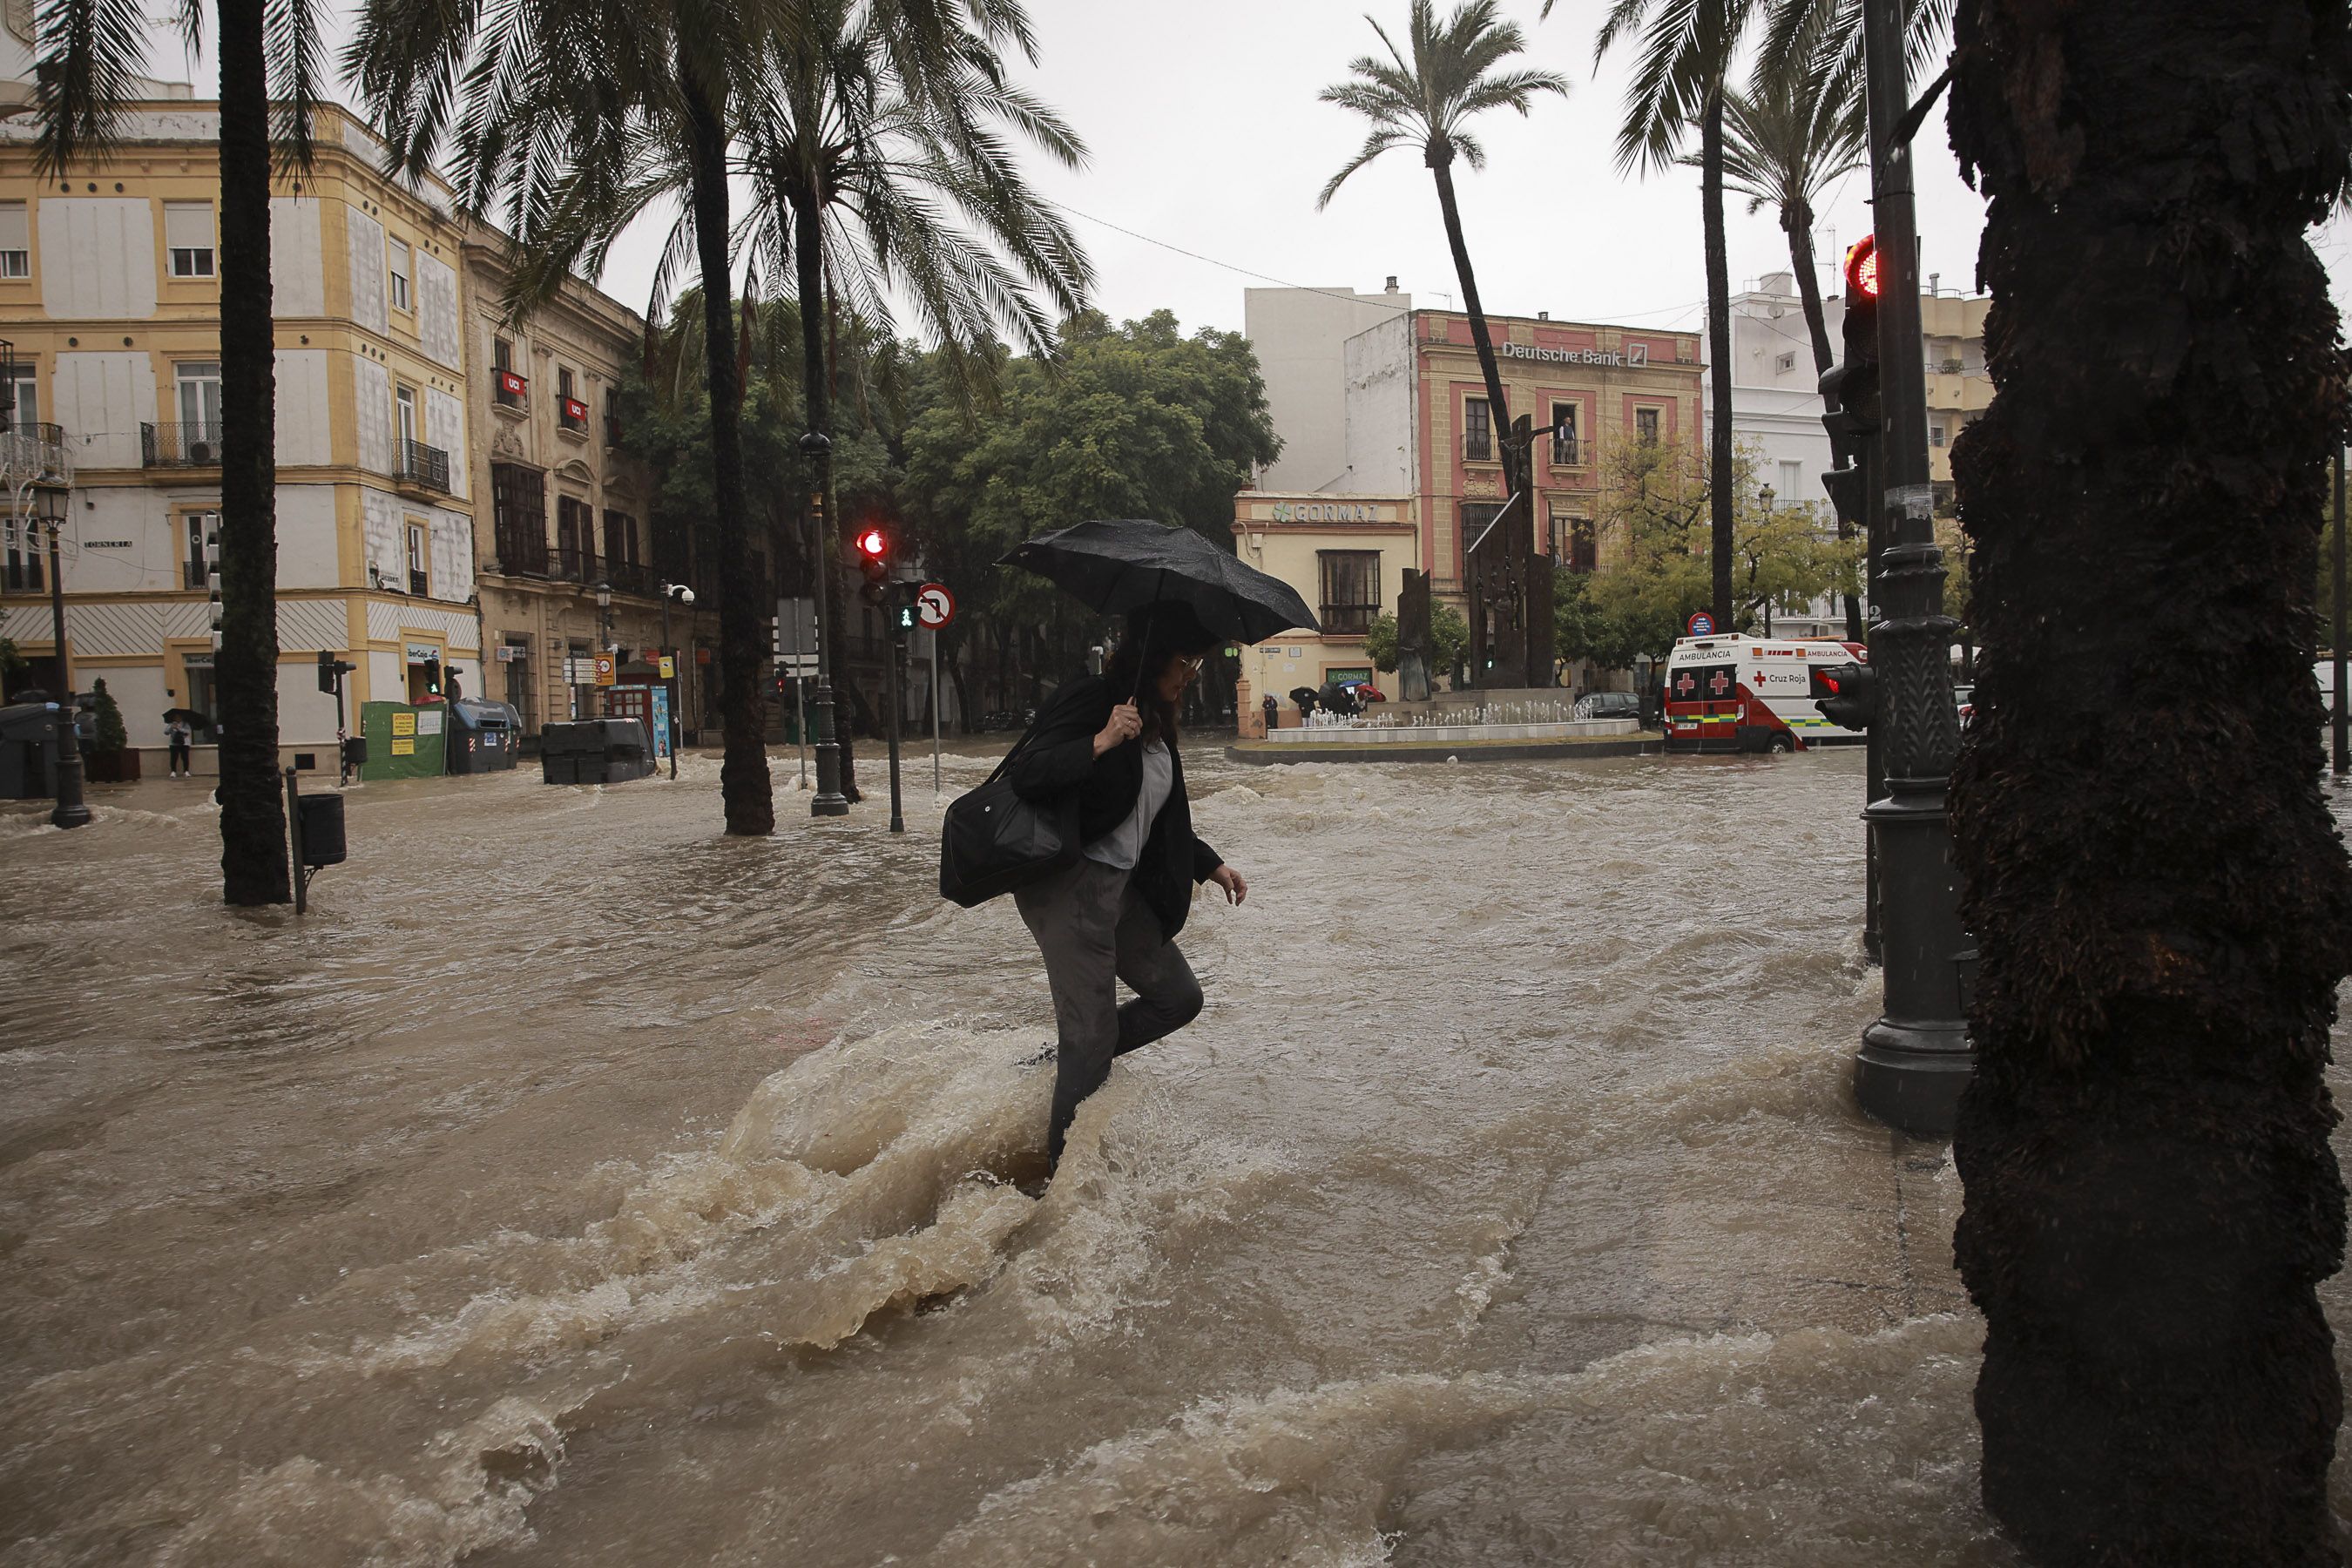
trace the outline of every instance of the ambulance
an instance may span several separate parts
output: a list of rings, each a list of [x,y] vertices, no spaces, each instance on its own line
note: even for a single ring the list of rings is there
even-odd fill
[[[1813,705],[1810,670],[1822,666],[1868,661],[1863,644],[1830,639],[1768,639],[1730,633],[1679,638],[1667,660],[1663,699],[1665,751],[1671,753],[1783,752],[1865,742],[1864,733],[1844,728],[1823,717]]]

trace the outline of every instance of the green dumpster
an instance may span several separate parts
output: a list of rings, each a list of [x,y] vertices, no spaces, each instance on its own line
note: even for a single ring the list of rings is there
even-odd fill
[[[445,704],[413,705],[388,702],[362,703],[362,732],[368,742],[367,759],[360,772],[363,781],[438,776],[445,772]]]

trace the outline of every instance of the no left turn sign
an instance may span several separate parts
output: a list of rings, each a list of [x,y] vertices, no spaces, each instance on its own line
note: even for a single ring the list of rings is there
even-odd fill
[[[920,626],[936,631],[950,625],[955,616],[955,602],[951,592],[942,584],[926,583],[918,592],[916,602]]]

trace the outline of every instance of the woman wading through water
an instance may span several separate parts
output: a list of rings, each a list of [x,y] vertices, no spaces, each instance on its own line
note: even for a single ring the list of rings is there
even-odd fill
[[[1048,1142],[1048,1161],[1057,1165],[1076,1108],[1105,1081],[1114,1058],[1157,1040],[1192,1020],[1202,1008],[1202,990],[1173,940],[1183,927],[1196,882],[1214,881],[1236,906],[1246,897],[1247,882],[1193,833],[1177,747],[1178,707],[1216,641],[1188,609],[1168,603],[1129,615],[1129,633],[1103,675],[1068,681],[1048,701],[1006,776],[1015,794],[1043,805],[1076,795],[1082,852],[1072,867],[1015,891],[1016,905],[1045,959],[1059,1041]],[[1123,1005],[1115,1001],[1118,980],[1137,994]]]

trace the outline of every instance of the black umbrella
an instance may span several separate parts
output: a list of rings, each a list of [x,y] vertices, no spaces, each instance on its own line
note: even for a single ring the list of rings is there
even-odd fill
[[[162,716],[163,721],[168,723],[175,720],[183,720],[194,725],[211,728],[214,721],[207,716],[195,710],[182,707],[174,707],[165,710]]]
[[[1291,629],[1321,630],[1314,613],[1292,586],[1245,563],[1192,530],[1139,520],[1094,520],[1028,540],[998,563],[1017,566],[1044,576],[1097,610],[1108,614],[1129,613],[1165,601],[1184,604],[1211,634],[1244,642],[1256,643]]]

